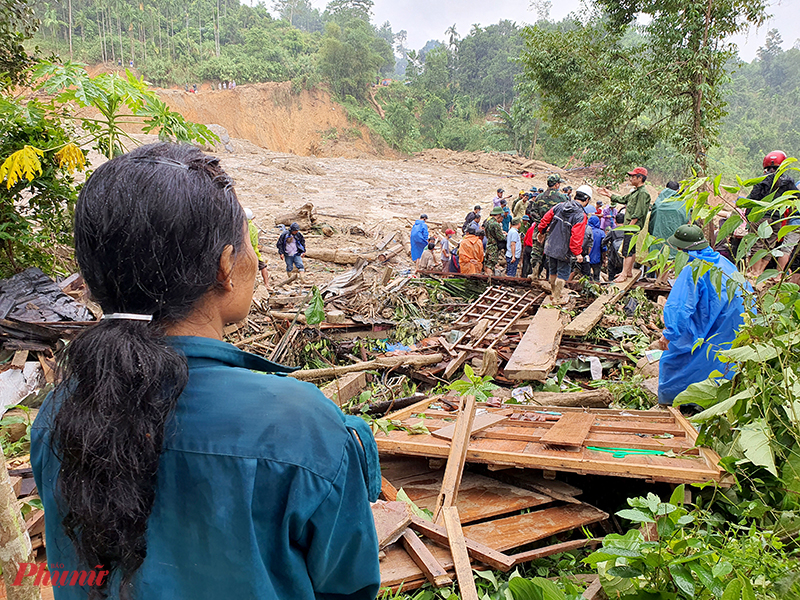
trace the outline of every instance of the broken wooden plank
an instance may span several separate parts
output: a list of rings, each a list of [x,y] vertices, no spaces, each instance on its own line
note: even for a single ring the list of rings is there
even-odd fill
[[[505,376],[513,380],[531,380],[544,381],[555,366],[563,328],[560,310],[555,308],[539,308],[531,323],[504,369]]]
[[[437,501],[433,517],[434,522],[440,522],[443,509],[454,505],[457,497],[459,485],[461,481],[471,432],[475,417],[475,396],[463,396],[456,424],[456,428],[450,446],[450,450],[440,492]]]
[[[608,514],[588,504],[560,506],[472,525],[463,527],[464,535],[468,537],[502,552],[547,538],[554,535],[607,519]]]
[[[599,600],[607,598],[607,595],[604,593],[600,579],[598,578],[591,582],[590,584],[582,594],[582,597],[587,600]]]
[[[305,381],[334,377],[354,372],[370,370],[380,368],[424,366],[438,363],[442,361],[442,353],[424,354],[383,357],[374,360],[343,366],[315,369],[298,370],[288,374],[288,376]]]
[[[465,541],[468,552],[472,558],[493,568],[501,571],[506,572],[513,567],[513,560],[505,554],[477,541],[466,537]],[[416,516],[412,516],[411,528],[443,547],[449,547],[448,535],[445,527],[440,526]]]
[[[526,489],[488,477],[465,471],[462,480],[455,505],[458,507],[462,525],[502,515],[515,514],[521,511],[554,502],[552,497],[546,494]],[[433,511],[441,485],[442,473],[434,471],[426,474],[403,480],[402,485],[403,490],[414,503],[421,508]]]
[[[398,490],[384,477],[382,477],[381,495],[382,495],[384,500],[391,501],[395,501],[397,497]]]
[[[475,585],[472,569],[459,517],[457,508],[452,506],[444,506],[442,510],[443,518],[448,537],[461,599],[466,600],[478,600],[477,589]]]
[[[638,279],[640,274],[640,270],[633,270],[633,276],[621,284],[612,283],[608,291],[594,300],[585,310],[568,324],[564,329],[563,334],[570,337],[585,336],[598,323],[604,314],[606,305],[612,304],[618,300],[631,289]]]
[[[323,394],[328,398],[335,402],[340,407],[357,395],[366,387],[366,373],[362,371],[358,372],[350,373],[336,379],[322,389]]]
[[[573,448],[580,449],[590,430],[595,421],[595,416],[589,413],[567,413],[560,417],[559,419],[541,439],[541,443],[561,448],[565,448],[569,449]]]
[[[10,364],[11,368],[23,369],[27,360],[29,352],[28,350],[17,350],[14,354]]]
[[[411,513],[406,503],[393,501],[389,502],[379,500],[371,505],[371,507],[380,550],[398,540],[411,522]]]
[[[406,529],[401,538],[404,547],[412,559],[422,571],[428,581],[436,587],[440,587],[452,584],[452,579],[428,548],[417,535],[411,529]]]
[[[499,481],[508,483],[520,488],[535,491],[548,496],[556,500],[573,504],[581,504],[581,502],[574,497],[582,494],[582,490],[560,481],[554,480],[546,480],[527,471],[521,471],[517,469],[505,469],[507,470],[496,471],[492,473],[491,477]]]
[[[510,556],[515,560],[515,565],[522,564],[557,554],[567,552],[586,547],[594,548],[602,543],[603,538],[595,538],[591,539],[574,540],[555,544],[515,554]]]
[[[493,413],[483,413],[475,417],[470,436],[507,420],[506,416]],[[444,439],[452,440],[457,426],[457,422],[432,432],[433,436]]]

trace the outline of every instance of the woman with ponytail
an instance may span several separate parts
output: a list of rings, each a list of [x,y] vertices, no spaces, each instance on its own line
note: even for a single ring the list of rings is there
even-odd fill
[[[248,316],[257,268],[243,209],[219,161],[192,147],[161,143],[142,147],[99,166],[82,189],[75,211],[75,253],[87,286],[104,311],[104,319],[74,339],[67,347],[61,384],[43,405],[32,431],[31,458],[38,489],[45,506],[48,563],[66,571],[98,574],[82,580],[60,577],[55,599],[117,598],[146,600],[375,598],[379,585],[378,548],[369,502],[376,499],[380,486],[375,443],[364,421],[346,416],[313,385],[282,376],[291,370],[222,342],[223,327]]]

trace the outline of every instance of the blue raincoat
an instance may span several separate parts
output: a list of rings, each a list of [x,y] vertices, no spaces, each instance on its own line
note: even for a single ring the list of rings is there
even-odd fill
[[[711,248],[701,250],[688,252],[690,262],[695,259],[708,261],[723,271],[722,292],[720,297],[711,281],[709,273],[704,274],[695,285],[693,281],[691,264],[687,264],[681,272],[672,288],[663,311],[663,318],[665,325],[664,336],[669,342],[669,346],[660,359],[658,396],[660,404],[671,404],[677,395],[691,384],[705,380],[715,369],[729,379],[734,375],[732,363],[724,363],[717,358],[716,352],[729,347],[743,321],[744,305],[740,288],[732,302],[727,302],[726,281],[737,269],[732,263]],[[693,345],[701,338],[706,340],[692,352]]]
[[[589,254],[589,264],[600,264],[602,260],[602,242],[605,235],[603,231],[600,227],[600,218],[594,214],[589,216],[588,223],[592,230],[593,238],[593,242],[591,250]]]
[[[429,232],[426,224],[424,220],[418,219],[413,226],[410,234],[411,256],[412,260],[415,261],[419,259],[427,246],[429,237]]]

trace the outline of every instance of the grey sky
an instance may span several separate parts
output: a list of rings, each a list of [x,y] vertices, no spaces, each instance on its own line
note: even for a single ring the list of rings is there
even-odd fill
[[[536,20],[537,16],[529,0],[448,0],[437,2],[433,0],[374,0],[374,22],[379,25],[388,20],[395,32],[405,29],[408,33],[408,48],[419,49],[430,39],[444,40],[446,29],[455,23],[457,31],[462,37],[467,34],[474,24],[485,26],[507,19],[522,23],[529,23]],[[800,35],[800,0],[770,0],[769,12],[774,15],[764,26],[734,40],[739,46],[741,57],[748,62],[754,59],[759,46],[763,45],[768,30],[775,27],[779,30],[783,39],[783,50],[791,48]],[[552,19],[559,20],[580,8],[580,0],[554,0],[550,15]],[[311,0],[313,6],[322,9],[327,5],[327,0]]]

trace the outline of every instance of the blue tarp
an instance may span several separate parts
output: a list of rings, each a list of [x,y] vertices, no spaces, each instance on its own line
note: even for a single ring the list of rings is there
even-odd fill
[[[671,290],[663,312],[665,326],[664,335],[670,345],[660,358],[658,395],[660,404],[671,404],[676,396],[691,384],[705,380],[715,369],[729,379],[734,375],[733,364],[720,361],[715,352],[730,347],[738,329],[743,323],[744,306],[740,287],[732,302],[728,302],[726,290],[727,279],[737,270],[733,264],[711,248],[688,252],[690,263],[683,268]],[[697,259],[707,261],[723,271],[721,297],[711,282],[710,272],[703,275],[695,285],[693,280],[691,261]],[[695,343],[702,338],[704,342],[692,351]]]

